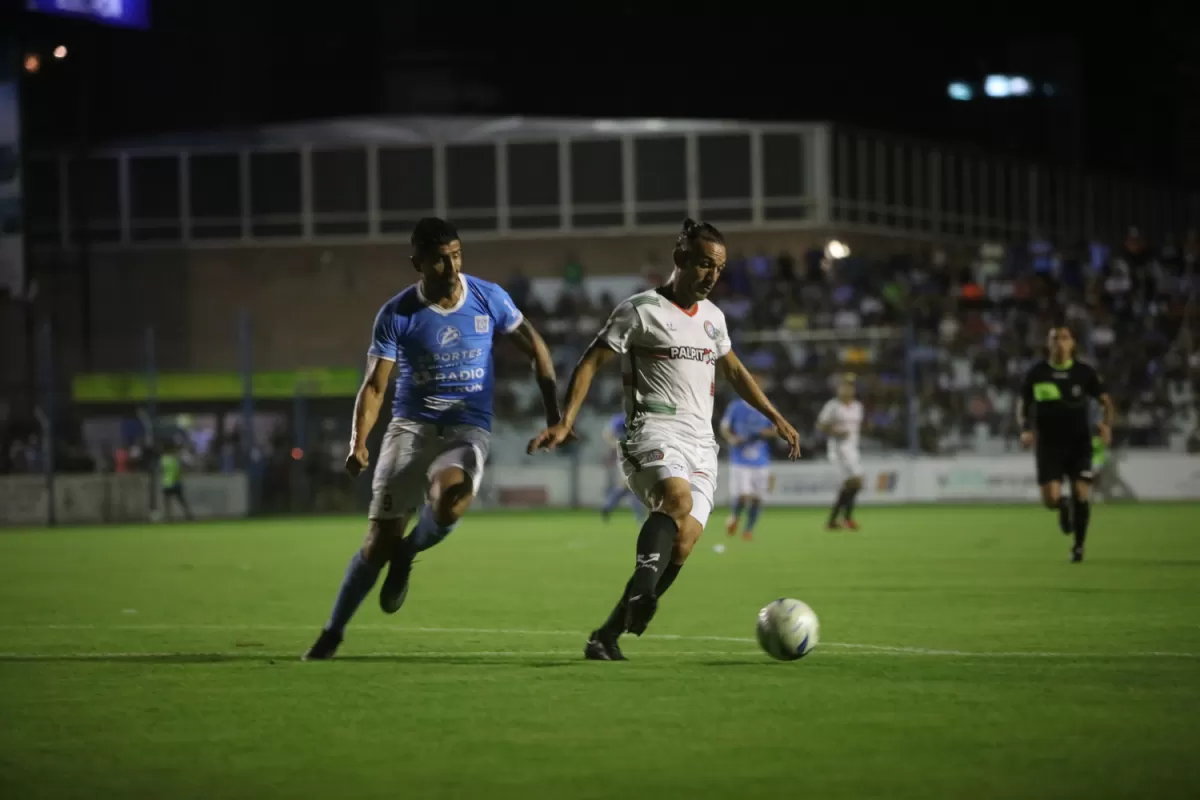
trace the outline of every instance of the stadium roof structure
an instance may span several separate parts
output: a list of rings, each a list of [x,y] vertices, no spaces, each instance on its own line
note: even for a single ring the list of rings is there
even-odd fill
[[[240,147],[369,143],[385,145],[416,145],[433,143],[484,143],[503,138],[527,140],[553,140],[563,137],[575,138],[662,135],[746,133],[748,123],[743,121],[645,118],[641,119],[574,119],[513,116],[491,117],[381,116],[338,119],[276,125],[245,129],[185,133],[107,142],[106,147],[115,149]],[[749,123],[761,130],[793,130],[805,124]]]

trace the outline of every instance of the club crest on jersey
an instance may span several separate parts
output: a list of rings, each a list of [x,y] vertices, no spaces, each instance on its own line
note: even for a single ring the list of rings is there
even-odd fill
[[[440,347],[451,347],[459,343],[461,339],[461,334],[459,330],[453,326],[446,326],[440,330],[437,336],[437,341]]]
[[[489,332],[490,326],[490,318],[484,315],[475,316],[475,332],[481,334]]]
[[[645,455],[643,464],[650,464],[662,461],[665,459],[665,455],[663,451],[659,450],[652,450]]]
[[[712,322],[706,320],[703,325],[705,332],[709,338],[716,341],[720,332]]]

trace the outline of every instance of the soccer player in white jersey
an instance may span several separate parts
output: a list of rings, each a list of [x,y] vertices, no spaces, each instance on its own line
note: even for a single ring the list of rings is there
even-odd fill
[[[829,531],[845,527],[856,531],[859,526],[853,518],[855,499],[863,484],[863,471],[859,449],[860,432],[864,417],[863,404],[855,398],[855,376],[847,373],[840,381],[836,397],[828,401],[822,409],[817,420],[818,427],[828,438],[827,450],[829,461],[840,469],[843,481],[827,524]]]
[[[596,372],[615,355],[622,356],[627,430],[621,448],[623,472],[628,485],[651,512],[638,535],[635,569],[609,619],[589,636],[584,655],[591,660],[624,660],[617,639],[626,631],[641,636],[656,611],[658,600],[674,581],[700,535],[711,512],[717,476],[717,446],[712,423],[717,367],[740,396],[765,415],[780,437],[788,442],[792,460],[800,454],[799,435],[765,396],[732,348],[723,313],[707,298],[727,262],[723,235],[713,226],[686,220],[673,252],[674,270],[666,285],[635,295],[620,303],[580,361],[571,378],[562,420],[539,433],[529,444],[529,451],[555,447],[568,438]]]

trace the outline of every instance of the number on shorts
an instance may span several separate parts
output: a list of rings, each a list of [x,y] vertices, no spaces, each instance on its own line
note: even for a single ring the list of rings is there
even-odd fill
[[[392,496],[388,493],[384,493],[382,500],[382,507],[385,512],[391,512],[393,505],[393,501]]]

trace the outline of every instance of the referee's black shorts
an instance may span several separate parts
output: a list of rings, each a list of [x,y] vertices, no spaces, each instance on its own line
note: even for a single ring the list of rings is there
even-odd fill
[[[1062,480],[1091,482],[1093,478],[1092,461],[1092,444],[1089,439],[1074,443],[1058,443],[1038,444],[1036,452],[1037,483],[1041,485]]]

